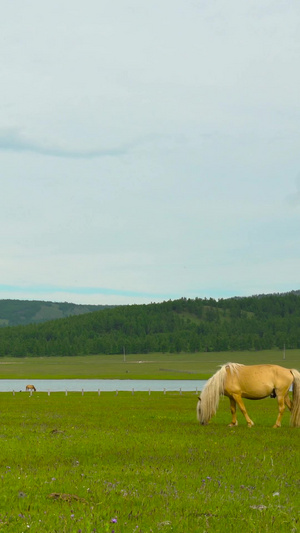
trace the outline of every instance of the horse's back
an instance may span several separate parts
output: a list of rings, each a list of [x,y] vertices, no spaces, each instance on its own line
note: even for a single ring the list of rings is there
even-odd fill
[[[241,394],[244,398],[257,399],[266,397],[270,395],[274,389],[287,387],[289,388],[293,381],[293,377],[289,369],[287,369],[278,365],[264,364],[258,365],[240,365],[237,369],[232,371],[229,364],[226,371],[225,389],[225,394],[229,396],[233,394]]]

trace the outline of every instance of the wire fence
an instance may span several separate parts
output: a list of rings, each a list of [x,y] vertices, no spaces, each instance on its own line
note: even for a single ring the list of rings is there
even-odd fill
[[[121,392],[131,392],[132,396],[137,392],[146,392],[149,396],[153,392],[162,392],[165,396],[169,392],[173,393],[177,391],[180,395],[184,392],[193,392],[197,395],[200,393],[197,387],[195,391],[188,390],[190,391],[183,391],[182,388],[176,389],[171,391],[164,388],[160,391],[154,391],[150,388],[146,391],[135,390],[133,387],[131,391],[120,391],[117,389],[114,391],[106,391],[108,390],[102,391],[100,388],[96,391],[85,391],[82,387],[81,391],[74,391],[66,389],[63,391],[54,391],[49,389],[45,391],[40,391],[38,392],[45,392],[49,395],[64,392],[66,397],[70,393],[74,394],[76,392],[84,396],[85,392],[89,393],[94,392],[99,396],[103,393],[111,392],[115,392],[115,395],[117,395]],[[24,392],[28,393],[30,397],[34,394],[37,394],[37,391],[30,390]],[[13,397],[18,391],[12,390]]]

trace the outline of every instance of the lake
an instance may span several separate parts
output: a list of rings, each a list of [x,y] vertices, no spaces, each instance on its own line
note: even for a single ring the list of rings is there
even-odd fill
[[[87,392],[94,391],[133,391],[150,391],[165,391],[186,391],[201,391],[207,381],[201,380],[145,380],[91,379],[39,379],[30,381],[22,379],[0,379],[0,392],[14,392],[25,391],[27,384],[32,384],[36,387],[37,391],[43,392],[76,391],[82,391],[82,389]]]

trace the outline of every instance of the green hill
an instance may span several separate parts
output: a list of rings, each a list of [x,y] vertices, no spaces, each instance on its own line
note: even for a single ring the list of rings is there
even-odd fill
[[[39,323],[60,318],[64,318],[75,315],[79,315],[89,313],[98,310],[107,309],[112,306],[94,305],[80,305],[69,303],[60,303],[41,301],[29,301],[2,299],[4,300],[0,300],[0,327],[22,325],[33,323]]]
[[[35,356],[107,354],[122,353],[124,346],[127,353],[167,352],[171,353],[180,352],[254,350],[278,348],[300,348],[300,302],[299,293],[295,291],[287,294],[277,294],[216,300],[212,299],[183,299],[156,304],[121,306],[38,324],[0,328],[0,356]]]

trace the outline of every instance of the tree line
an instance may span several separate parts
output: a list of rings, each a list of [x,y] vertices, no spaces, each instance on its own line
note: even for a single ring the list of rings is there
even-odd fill
[[[22,357],[27,356],[68,356],[98,354],[113,354],[122,353],[124,348],[127,354],[155,352],[176,353],[180,352],[258,350],[276,348],[300,348],[300,299],[297,291],[282,295],[278,294],[216,300],[212,299],[182,299],[157,304],[120,306],[90,313],[37,324],[0,328],[0,356]]]

